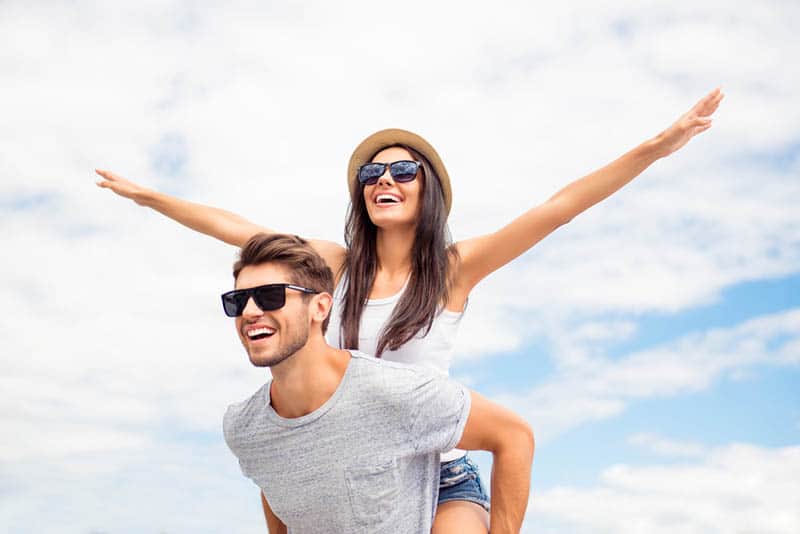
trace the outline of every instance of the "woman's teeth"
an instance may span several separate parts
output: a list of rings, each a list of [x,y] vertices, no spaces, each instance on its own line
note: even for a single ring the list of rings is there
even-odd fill
[[[379,194],[376,199],[376,203],[397,203],[401,202],[400,198],[394,195],[386,194]]]

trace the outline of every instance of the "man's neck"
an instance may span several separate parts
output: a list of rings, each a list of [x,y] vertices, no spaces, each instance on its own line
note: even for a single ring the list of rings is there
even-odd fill
[[[304,347],[286,360],[271,369],[273,378],[270,391],[271,405],[278,415],[285,418],[297,418],[311,413],[321,407],[336,391],[347,369],[351,357],[349,352],[332,348],[326,344],[324,338],[315,342],[310,341]]]

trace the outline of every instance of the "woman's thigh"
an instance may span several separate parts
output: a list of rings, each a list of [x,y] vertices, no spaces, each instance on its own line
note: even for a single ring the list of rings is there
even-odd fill
[[[466,501],[449,501],[438,506],[432,529],[430,534],[487,534],[489,527],[489,515],[483,507],[475,503]]]
[[[432,534],[484,534],[488,533],[489,517],[489,498],[485,491],[477,466],[467,455],[455,460],[441,464],[440,481],[437,512],[433,522]]]

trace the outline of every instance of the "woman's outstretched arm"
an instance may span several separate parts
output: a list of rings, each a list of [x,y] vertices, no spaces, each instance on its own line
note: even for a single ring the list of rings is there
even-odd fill
[[[95,170],[103,179],[97,182],[98,187],[109,189],[121,196],[130,199],[143,206],[151,208],[191,229],[208,235],[235,246],[241,246],[253,235],[260,232],[273,233],[275,231],[259,226],[236,214],[217,208],[191,202],[146,188],[106,170]]]
[[[249,238],[258,233],[274,233],[275,231],[261,226],[231,212],[214,207],[191,202],[146,188],[106,170],[95,170],[103,178],[96,183],[99,187],[109,189],[121,196],[132,200],[139,204],[153,209],[191,229],[205,234],[235,246],[242,247]],[[309,242],[326,261],[336,274],[343,261],[345,251],[343,247],[333,242],[313,239]]]
[[[457,246],[461,259],[461,266],[456,277],[454,290],[467,293],[483,278],[525,252],[556,229],[584,211],[613,194],[635,178],[658,159],[668,156],[683,146],[694,136],[710,128],[712,115],[724,96],[719,89],[715,89],[701,100],[671,126],[653,138],[636,147],[609,164],[569,184],[544,203],[529,210],[497,232],[459,242]]]

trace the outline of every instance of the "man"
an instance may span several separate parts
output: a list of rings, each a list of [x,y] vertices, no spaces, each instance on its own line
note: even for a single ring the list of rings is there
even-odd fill
[[[331,347],[323,338],[332,302],[333,276],[327,265],[306,242],[295,236],[258,234],[248,241],[234,266],[235,290],[222,295],[226,315],[236,317],[236,329],[253,365],[271,368],[272,379],[246,401],[229,407],[224,420],[225,438],[246,476],[261,487],[270,533],[429,533],[437,502],[440,452],[454,448],[488,450],[494,454],[490,517],[492,534],[519,532],[527,502],[534,445],[531,429],[521,418],[446,378],[422,370]]]

